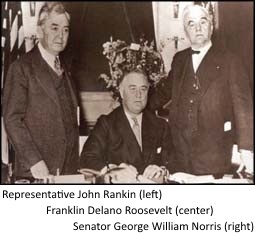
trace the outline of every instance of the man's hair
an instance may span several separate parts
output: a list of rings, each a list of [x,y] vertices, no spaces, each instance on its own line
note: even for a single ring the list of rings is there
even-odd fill
[[[206,8],[199,5],[188,5],[184,8],[182,16],[183,24],[185,24],[185,18],[188,13],[195,10],[199,10],[198,9],[202,11],[207,15],[209,20],[212,21],[212,17],[209,12],[207,8],[206,10]]]
[[[58,2],[46,2],[42,7],[39,13],[37,25],[40,25],[44,24],[44,23],[51,13],[54,12],[58,14],[65,14],[69,22],[70,20],[70,16],[68,12],[66,10],[63,4],[64,3]]]
[[[121,84],[126,76],[133,73],[142,75],[147,81],[149,85],[148,75],[147,77],[147,75],[144,71],[144,70],[136,68],[137,69],[135,69],[128,71],[124,72],[123,76],[121,77],[119,81],[119,85]]]

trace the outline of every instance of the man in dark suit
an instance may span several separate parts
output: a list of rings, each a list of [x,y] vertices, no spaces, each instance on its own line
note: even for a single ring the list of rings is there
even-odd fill
[[[32,177],[41,179],[50,175],[61,174],[71,174],[77,171],[79,162],[78,145],[79,136],[76,113],[77,113],[77,102],[70,76],[63,63],[60,62],[59,53],[65,49],[69,34],[69,25],[70,17],[61,3],[47,2],[42,8],[39,14],[38,29],[39,43],[34,49],[13,63],[10,67],[5,85],[4,92],[3,112],[5,125],[8,136],[15,150],[15,175],[18,177]]]
[[[163,171],[161,166],[168,166],[169,148],[168,142],[170,137],[167,123],[162,119],[158,118],[152,113],[144,109],[147,103],[147,97],[149,85],[146,75],[140,69],[126,74],[120,84],[120,93],[122,100],[122,105],[114,110],[108,115],[102,115],[99,119],[83,148],[81,155],[81,167],[96,169],[104,172],[109,168],[114,168],[118,166],[125,168],[118,176],[120,181],[126,177],[131,177],[137,174],[143,174],[143,176],[150,179],[154,178],[158,178],[162,175]]]
[[[156,92],[153,93],[149,102],[151,108],[156,109],[171,100],[169,118],[174,149],[174,154],[175,158],[171,165],[173,167],[170,171],[175,172],[179,171],[194,174],[209,174],[226,173],[230,171],[231,165],[232,148],[234,143],[237,143],[241,154],[241,159],[246,167],[246,171],[253,172],[253,119],[251,89],[249,86],[249,80],[238,58],[230,52],[221,50],[211,43],[211,39],[213,28],[212,17],[205,8],[196,5],[192,5],[185,8],[183,14],[183,21],[185,32],[191,43],[191,47],[178,53],[174,56],[170,72],[167,78],[156,88]]]

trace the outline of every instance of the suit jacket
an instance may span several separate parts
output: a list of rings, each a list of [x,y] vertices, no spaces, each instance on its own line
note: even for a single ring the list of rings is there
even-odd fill
[[[64,124],[62,118],[62,113],[57,94],[51,74],[49,65],[43,59],[38,48],[36,48],[24,55],[10,66],[5,84],[4,91],[3,111],[6,130],[9,138],[15,150],[15,163],[17,176],[27,177],[31,176],[30,168],[40,160],[44,160],[49,169],[50,174],[55,174],[58,167],[61,172],[65,162],[72,162],[67,173],[74,172],[78,167],[79,154],[78,153],[78,145],[79,137],[77,120],[73,127],[77,135],[75,139],[75,143],[77,150],[73,156],[67,156],[73,159],[66,159],[65,153],[67,144]],[[75,121],[76,119],[77,101],[74,90],[73,84],[71,84],[70,75],[63,66],[73,102],[72,108]]]
[[[142,117],[142,152],[134,134],[122,107],[119,107],[108,115],[102,115],[98,120],[92,132],[84,146],[81,155],[81,167],[91,168],[93,169],[100,170],[107,164],[119,164],[123,162],[134,165],[141,174],[144,170],[149,164],[163,165],[167,166],[169,160],[170,148],[170,134],[167,123],[162,119],[158,118],[150,112],[145,110]],[[161,154],[160,152],[161,147]]]
[[[177,117],[180,117],[178,112],[182,112],[178,107],[182,90],[185,73],[191,59],[190,48],[180,52],[175,55],[172,63],[172,68],[167,79],[162,82],[150,99],[150,107],[154,109],[162,105],[171,99],[171,103],[169,115],[169,120],[173,142],[175,159],[172,163],[173,171],[180,171],[198,174],[222,173],[228,171],[231,165],[232,147],[235,142],[240,149],[244,149],[253,150],[253,108],[251,94],[251,89],[249,86],[249,80],[245,71],[238,58],[230,52],[221,50],[213,46],[209,50],[203,59],[196,73],[201,80],[203,80],[204,86],[198,100],[198,116],[197,131],[191,142],[191,146],[187,149],[186,141],[183,137],[183,128],[179,123]],[[223,129],[227,122],[231,122],[231,130]]]

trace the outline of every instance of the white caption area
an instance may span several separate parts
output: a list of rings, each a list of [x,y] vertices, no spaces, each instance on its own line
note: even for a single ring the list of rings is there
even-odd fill
[[[168,185],[164,186],[154,185],[128,185],[110,186],[104,185],[98,186],[84,185],[66,185],[62,186],[50,185],[43,185],[27,186],[21,185],[19,186],[1,186],[1,198],[0,202],[1,206],[1,219],[0,234],[21,234],[32,235],[59,234],[63,235],[78,234],[150,234],[154,232],[158,234],[179,234],[183,235],[202,234],[252,234],[252,230],[254,225],[255,211],[255,205],[252,200],[255,194],[255,187],[243,185],[238,186],[222,185],[181,185]],[[73,192],[76,198],[39,199],[35,198],[31,199],[19,199],[15,200],[7,197],[6,191],[11,192],[56,192],[60,191],[70,196]],[[113,197],[116,192],[123,193],[121,197],[129,197],[127,198],[104,198],[106,190],[109,191],[109,195]],[[69,208],[71,210],[66,210],[71,214],[58,214],[64,208]],[[140,199],[140,193],[141,189],[148,198]],[[100,198],[92,198],[96,195],[100,194]],[[176,213],[176,207],[178,210],[178,217]],[[149,212],[155,214],[145,214]],[[161,201],[159,198],[161,192]]]

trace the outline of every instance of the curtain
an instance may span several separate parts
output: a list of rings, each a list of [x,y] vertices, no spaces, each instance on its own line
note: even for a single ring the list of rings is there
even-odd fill
[[[6,78],[7,72],[11,63],[24,53],[25,53],[25,48],[23,26],[21,3],[19,2],[1,2],[1,11],[2,15],[1,22],[2,31],[1,52],[2,63],[1,84],[1,97],[3,96],[3,92],[4,84]],[[12,162],[14,155],[12,147],[8,143],[7,137],[3,123],[2,117],[1,113],[1,148],[2,150],[1,155],[1,159],[2,163],[8,164],[8,163]]]

